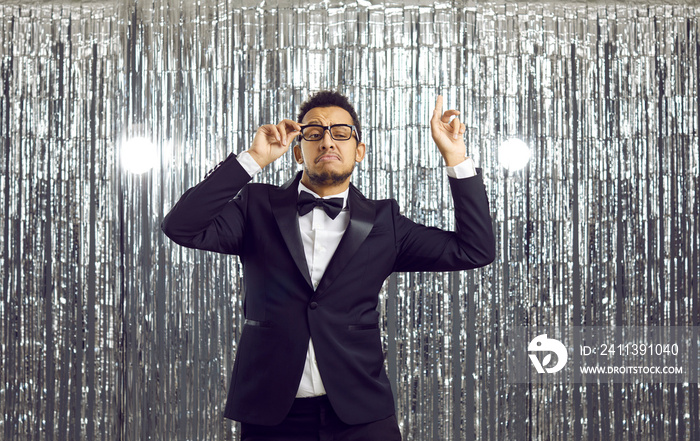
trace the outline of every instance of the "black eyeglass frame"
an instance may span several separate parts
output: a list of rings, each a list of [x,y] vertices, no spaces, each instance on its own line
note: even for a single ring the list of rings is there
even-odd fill
[[[309,127],[315,127],[322,128],[323,130],[321,137],[319,140],[309,140],[304,138],[302,134],[298,135],[298,143],[303,139],[310,142],[316,142],[323,138],[325,135],[325,131],[327,130],[333,140],[342,141],[346,141],[351,139],[354,132],[358,142],[361,142],[359,133],[355,125],[351,124],[334,124],[329,126],[325,126],[318,124],[309,124],[301,126],[301,131]],[[331,129],[334,127],[340,127],[338,126],[347,127],[351,127],[351,132],[350,137],[346,139],[336,139],[333,135]]]

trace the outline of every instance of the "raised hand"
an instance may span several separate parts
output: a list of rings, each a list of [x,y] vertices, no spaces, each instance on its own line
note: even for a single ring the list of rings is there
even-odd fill
[[[251,146],[248,152],[258,164],[262,168],[271,163],[283,155],[289,148],[294,137],[300,134],[301,127],[297,122],[288,119],[284,119],[276,125],[272,124],[263,125],[257,131],[255,135]]]
[[[436,101],[436,105],[432,117],[430,121],[432,137],[444,159],[447,166],[454,166],[464,161],[466,154],[466,147],[463,136],[467,127],[459,121],[458,115],[461,113],[457,110],[449,110],[443,113],[443,97],[439,95]],[[450,121],[451,116],[455,117]]]

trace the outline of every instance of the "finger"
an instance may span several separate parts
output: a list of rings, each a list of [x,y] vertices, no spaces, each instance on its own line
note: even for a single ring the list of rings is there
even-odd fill
[[[294,120],[286,119],[283,121],[287,124],[288,128],[292,128],[292,129],[297,131],[301,129],[301,125],[295,121]]]
[[[300,134],[301,132],[301,125],[295,121],[286,119],[285,121],[287,124],[287,134],[290,139]]]
[[[451,118],[460,114],[461,113],[457,110],[452,109],[447,111],[442,115],[441,120],[442,122],[446,123],[450,123],[450,118]]]
[[[280,143],[282,139],[278,128],[276,125],[271,124],[265,126],[268,136],[274,139]]]
[[[433,115],[432,120],[433,122],[438,121],[439,121],[442,114],[443,100],[443,99],[442,95],[438,95],[436,100],[436,104]]]
[[[290,131],[299,130],[301,126],[299,124],[292,120],[288,119],[283,119],[285,120],[280,121],[279,126],[284,126],[287,131]]]
[[[452,121],[452,127],[453,137],[454,139],[458,139],[459,135],[459,131],[461,127],[461,123],[457,117],[455,117]]]
[[[287,145],[287,132],[286,125],[284,121],[282,121],[277,126],[280,133],[282,146]]]
[[[461,124],[460,129],[460,135],[463,135],[466,131],[466,126],[465,124]]]
[[[285,140],[285,145],[291,140],[295,137],[301,133],[301,125],[293,120],[286,119],[279,123],[284,125],[285,135],[286,135]]]

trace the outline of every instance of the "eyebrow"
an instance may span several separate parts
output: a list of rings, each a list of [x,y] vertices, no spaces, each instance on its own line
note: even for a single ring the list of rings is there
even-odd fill
[[[312,120],[304,124],[301,125],[317,125],[326,126],[324,123],[318,120]],[[333,123],[326,125],[329,126],[341,124],[347,125],[351,125],[354,123],[333,122]]]

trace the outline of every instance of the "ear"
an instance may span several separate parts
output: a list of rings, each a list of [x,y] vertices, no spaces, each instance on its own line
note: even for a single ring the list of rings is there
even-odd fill
[[[365,156],[366,150],[366,145],[363,143],[358,143],[357,147],[356,148],[355,161],[358,163],[362,161]]]
[[[303,156],[300,144],[296,143],[293,148],[293,152],[295,159],[295,161],[299,164],[303,164],[304,160],[303,161]]]

